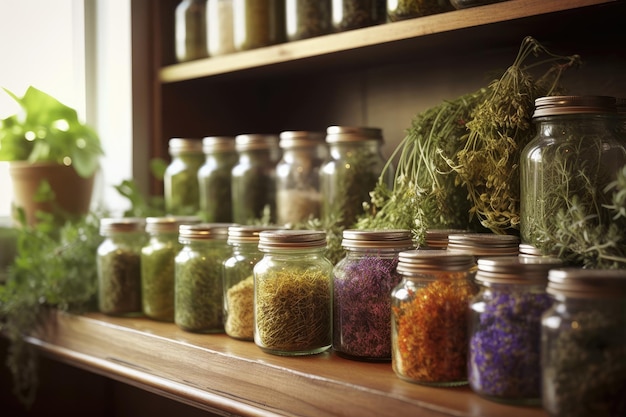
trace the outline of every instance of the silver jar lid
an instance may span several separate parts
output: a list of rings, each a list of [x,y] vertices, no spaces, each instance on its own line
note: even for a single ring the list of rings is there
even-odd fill
[[[258,243],[260,236],[260,232],[268,230],[282,230],[283,228],[276,226],[268,226],[246,225],[235,225],[228,228],[228,244],[253,243]]]
[[[316,147],[325,144],[325,135],[323,132],[311,131],[282,131],[279,136],[280,140],[279,143],[279,147],[283,149],[289,149],[307,147]]]
[[[260,232],[259,238],[259,250],[264,251],[279,249],[295,249],[322,248],[326,246],[326,233],[322,231],[306,230],[277,230],[275,231],[267,230]]]
[[[471,253],[463,252],[453,252],[441,250],[431,250],[416,249],[412,250],[399,252],[399,262],[397,267],[397,271],[402,274],[407,276],[416,275],[423,273],[430,273],[438,271],[460,271],[469,270],[474,264],[474,258]]]
[[[481,258],[477,260],[478,268],[476,275],[476,280],[488,284],[492,283],[497,284],[530,284],[528,285],[547,283],[548,275],[549,271],[563,266],[563,261],[557,258],[540,257],[502,256],[500,257],[491,257]]]
[[[502,235],[490,233],[466,233],[462,234],[450,234],[448,237],[448,250],[455,250],[468,251],[477,256],[495,256],[518,255],[519,251],[519,237],[511,235]]]
[[[235,137],[235,145],[237,151],[260,150],[273,149],[278,147],[279,139],[278,135],[270,134],[240,134]]]
[[[621,298],[626,299],[626,269],[620,269],[610,270],[602,269],[562,268],[549,271],[547,292],[559,298]]]
[[[369,141],[373,140],[376,141],[383,141],[382,129],[374,127],[339,126],[331,126],[327,128],[325,141],[330,144],[335,143]]]
[[[199,223],[197,224],[183,224],[179,225],[179,241],[182,243],[189,241],[220,240],[227,240],[229,227],[233,226],[233,223]]]
[[[199,154],[203,152],[203,147],[202,140],[197,138],[171,138],[168,142],[168,150],[171,156],[186,154]]]
[[[548,96],[535,99],[535,109],[533,114],[533,118],[538,117],[555,115],[576,114],[591,114],[616,113],[616,102],[615,97],[607,96]]]
[[[205,154],[219,153],[228,152],[235,152],[235,137],[231,136],[210,136],[202,138],[202,147]]]
[[[348,249],[390,248],[405,249],[409,249],[413,247],[413,243],[410,231],[403,229],[381,230],[355,229],[343,230],[342,246]]]

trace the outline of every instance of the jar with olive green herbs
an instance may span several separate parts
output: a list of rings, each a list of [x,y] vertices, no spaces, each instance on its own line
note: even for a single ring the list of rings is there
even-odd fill
[[[331,32],[331,0],[286,0],[285,3],[287,40],[292,41],[323,35]]]
[[[332,26],[335,32],[339,32],[371,26],[386,22],[386,0],[332,0]]]
[[[450,0],[387,0],[387,13],[390,21],[397,21],[445,12],[454,10],[454,8],[450,2]]]
[[[209,56],[218,56],[228,54],[235,51],[234,42],[233,15],[233,0],[207,0],[207,10],[208,50]]]
[[[300,131],[281,131],[279,145],[282,150],[282,158],[276,166],[276,201],[277,223],[282,225],[303,223],[310,219],[320,219],[321,195],[319,181],[319,171],[323,161],[319,156],[319,146],[325,146],[325,136],[323,132]]]
[[[169,140],[169,153],[171,157],[171,161],[165,170],[163,179],[165,207],[168,215],[197,215],[199,210],[199,195],[198,172],[200,166],[204,163],[205,159],[202,149],[202,142],[200,139],[182,138],[173,138]]]
[[[541,355],[542,373],[542,405],[550,417],[614,417],[626,415],[625,389],[626,385],[626,270],[564,268],[551,270],[548,277],[547,291],[554,300],[553,306],[542,315]]]
[[[230,257],[223,262],[224,282],[224,328],[227,335],[236,339],[252,341],[254,333],[254,286],[253,269],[257,262],[262,258],[263,254],[258,248],[259,236],[260,232],[266,230],[279,230],[278,226],[266,226],[246,225],[242,226],[229,226],[227,243],[232,249]]]
[[[141,276],[142,310],[147,317],[158,321],[174,322],[175,257],[182,247],[178,240],[178,232],[180,224],[190,224],[199,223],[199,219],[195,217],[147,217],[146,222],[146,231],[150,238],[141,250]]]
[[[202,224],[184,225],[179,226],[179,238],[182,248],[175,258],[175,324],[185,331],[201,333],[220,333],[224,331],[223,320],[223,262],[230,256],[230,248],[227,244],[228,228],[233,225],[229,223],[200,223]]]
[[[265,352],[280,355],[308,355],[322,352],[330,348],[332,340],[332,264],[324,255],[326,244],[326,233],[322,231],[306,230],[283,230],[281,231],[262,231],[259,236],[259,248],[264,254],[263,258],[255,265],[253,271],[255,283],[255,323],[254,342]]]
[[[608,231],[614,221],[612,212],[606,207],[613,204],[611,191],[607,191],[607,186],[617,179],[617,174],[626,164],[626,143],[618,134],[619,119],[616,108],[615,98],[607,96],[550,96],[538,98],[535,102],[533,121],[537,128],[536,136],[523,148],[520,157],[520,230],[522,243],[536,247],[543,254],[559,252],[561,257],[571,258],[576,255],[569,251],[572,240],[572,225],[584,225],[584,234],[597,233],[602,230]]]
[[[276,156],[279,140],[278,135],[258,134],[243,134],[236,136],[236,148],[238,155],[238,160],[231,172],[231,197],[233,213],[233,221],[238,224],[250,224],[262,219],[264,223],[275,223],[276,216],[275,178]]]
[[[331,126],[327,130],[326,139],[329,149],[330,157],[322,166],[320,170],[320,186],[322,197],[321,217],[326,221],[339,224],[348,227],[352,227],[359,216],[364,213],[363,203],[370,201],[370,192],[374,189],[386,163],[382,155],[381,148],[384,142],[381,129],[369,127]],[[393,184],[394,169],[387,169],[383,180],[390,189]]]
[[[207,33],[206,6],[207,0],[182,0],[175,9],[175,51],[178,62],[184,62],[207,57]]]
[[[285,24],[285,5],[284,0],[233,0],[234,47],[238,51],[243,51],[281,43],[286,41]]]
[[[237,151],[235,149],[235,138],[228,136],[213,136],[203,138],[203,151],[205,155],[205,161],[198,171],[200,215],[207,222],[232,222],[231,186],[231,172],[238,159]]]
[[[98,302],[99,311],[105,314],[125,316],[142,314],[141,297],[141,249],[146,242],[145,225],[145,220],[141,218],[102,218],[100,222],[100,233],[104,238],[97,250]]]

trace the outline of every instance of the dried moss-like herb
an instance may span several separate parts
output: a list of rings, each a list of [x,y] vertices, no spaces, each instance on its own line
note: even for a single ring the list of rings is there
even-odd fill
[[[255,273],[255,323],[256,327],[255,342],[262,348],[272,353],[283,354],[297,354],[323,350],[330,347],[332,341],[331,326],[331,283],[329,274],[319,269],[295,266],[277,270],[270,270],[260,275]]]
[[[119,315],[138,313],[142,312],[141,297],[141,259],[139,253],[129,250],[118,250],[112,251],[97,257],[97,265],[99,278],[98,305],[100,311],[106,314]]]
[[[176,242],[171,242],[170,244],[153,247],[150,244],[143,248],[141,257],[142,303],[142,309],[145,315],[152,319],[163,321],[174,322],[174,306],[175,298],[174,294],[175,282],[175,257],[182,246]],[[172,239],[177,238],[173,235]]]
[[[226,313],[225,328],[226,333],[232,337],[244,340],[253,340],[254,334],[254,279],[251,274],[250,276],[229,288],[226,293],[226,304],[228,309]]]

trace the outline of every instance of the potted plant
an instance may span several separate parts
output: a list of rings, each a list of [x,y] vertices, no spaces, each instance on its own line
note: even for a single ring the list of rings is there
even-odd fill
[[[22,98],[5,88],[5,92],[15,100],[21,108],[19,112],[0,120],[0,160],[10,162],[9,170],[13,183],[14,194],[13,198],[14,216],[23,211],[24,219],[27,224],[35,224],[40,212],[70,215],[82,215],[89,211],[94,180],[103,152],[99,137],[91,127],[79,120],[76,110],[67,106],[48,94],[30,85]]]

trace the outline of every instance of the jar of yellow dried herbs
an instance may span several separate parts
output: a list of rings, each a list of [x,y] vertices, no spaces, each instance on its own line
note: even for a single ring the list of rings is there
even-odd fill
[[[233,225],[229,223],[201,223],[203,224],[183,225],[179,227],[179,240],[182,248],[175,258],[175,322],[177,326],[186,331],[200,333],[220,333],[224,332],[223,321],[223,263],[230,254],[230,249],[227,244],[228,228]]]
[[[259,248],[264,254],[263,258],[255,265],[253,271],[255,283],[255,321],[254,342],[265,352],[278,355],[308,355],[320,353],[331,347],[332,339],[332,264],[324,255],[326,244],[326,233],[322,231],[304,230],[279,230],[277,231],[262,231],[259,236]]]
[[[286,41],[285,24],[285,5],[284,0],[233,0],[233,12],[234,44],[235,50],[240,51],[248,50],[281,43]]]
[[[392,326],[392,367],[397,376],[406,381],[433,386],[455,386],[467,384],[467,370],[469,302],[477,292],[477,286],[472,283],[470,270],[475,264],[471,254],[441,250],[423,250],[418,249],[400,252],[397,270],[402,276],[402,281],[391,292]]]

